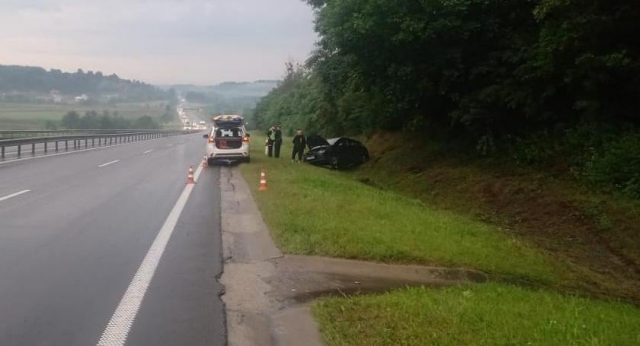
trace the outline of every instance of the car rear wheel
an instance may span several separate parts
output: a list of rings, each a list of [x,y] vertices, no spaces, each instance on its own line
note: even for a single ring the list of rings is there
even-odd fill
[[[334,169],[338,169],[339,167],[339,162],[337,157],[336,156],[332,156],[329,161],[330,162],[330,166]]]
[[[246,163],[250,163],[251,161],[250,157],[248,157],[244,159],[245,164]]]

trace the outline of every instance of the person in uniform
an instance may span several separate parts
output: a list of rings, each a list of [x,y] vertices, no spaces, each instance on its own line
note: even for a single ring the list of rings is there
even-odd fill
[[[274,155],[275,159],[280,157],[280,153],[283,140],[282,139],[282,133],[280,125],[276,125],[274,131]]]
[[[274,134],[275,130],[274,126],[271,126],[268,131],[267,134],[267,144],[266,142],[267,148],[267,156],[272,158],[273,154]]]
[[[298,129],[296,132],[296,134],[293,139],[293,144],[292,161],[302,162],[303,152],[304,154],[304,149],[306,145],[306,138],[302,130]],[[296,158],[297,155],[297,160]]]

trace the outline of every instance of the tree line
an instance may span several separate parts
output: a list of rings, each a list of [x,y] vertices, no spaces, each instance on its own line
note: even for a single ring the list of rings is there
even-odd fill
[[[27,93],[34,92],[44,94],[56,90],[65,95],[78,95],[82,94],[93,95],[117,95],[118,99],[122,101],[164,100],[174,98],[173,91],[165,91],[139,81],[122,79],[114,74],[106,76],[99,72],[77,70],[74,74],[55,69],[48,71],[39,67],[15,66],[6,66],[0,65],[0,92],[23,92]]]
[[[60,122],[60,126],[66,129],[160,129],[161,125],[153,118],[149,116],[142,116],[135,119],[130,119],[122,117],[116,112],[110,112],[106,110],[101,113],[94,111],[88,111],[81,115],[75,111],[71,111],[64,115]],[[58,127],[53,123],[48,121],[47,127],[52,128]]]
[[[254,117],[262,127],[281,122],[287,128],[301,127],[326,135],[360,134],[383,130],[406,130],[447,141],[460,140],[471,150],[484,154],[519,148],[513,155],[524,161],[544,161],[548,156],[566,152],[567,142],[575,145],[571,160],[581,161],[585,167],[593,164],[584,162],[602,154],[598,150],[622,145],[625,149],[620,151],[620,162],[625,161],[640,153],[638,146],[611,144],[621,137],[632,136],[624,143],[635,143],[640,114],[637,109],[640,90],[640,4],[637,0],[414,0],[399,1],[377,0],[306,0],[316,11],[315,29],[320,37],[315,50],[303,66],[288,62],[286,76],[279,86],[258,104]],[[626,184],[634,184],[640,195],[640,177],[637,173],[620,179]],[[537,146],[544,142],[554,143],[551,148]]]

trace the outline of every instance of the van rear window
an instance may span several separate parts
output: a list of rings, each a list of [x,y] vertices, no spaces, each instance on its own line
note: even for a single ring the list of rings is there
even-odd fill
[[[226,128],[222,129],[217,129],[215,135],[215,137],[223,137],[221,138],[230,137],[242,137],[242,129],[240,128]]]

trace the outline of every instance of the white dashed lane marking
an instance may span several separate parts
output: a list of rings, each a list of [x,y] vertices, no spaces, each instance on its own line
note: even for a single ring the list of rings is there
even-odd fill
[[[100,168],[101,168],[117,163],[121,161],[119,160],[113,160],[115,161],[108,162],[98,166]]]
[[[24,191],[17,192],[4,197],[2,197],[0,198],[0,202],[16,197],[29,192],[32,190],[22,190]]]

